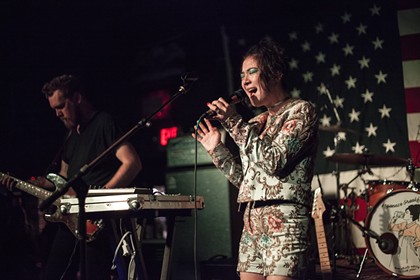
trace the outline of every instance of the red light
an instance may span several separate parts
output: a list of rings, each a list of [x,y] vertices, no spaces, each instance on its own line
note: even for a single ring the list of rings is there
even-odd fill
[[[168,144],[168,140],[172,138],[176,138],[177,137],[178,127],[172,127],[168,128],[162,128],[160,131],[160,144],[161,146],[165,146]]]

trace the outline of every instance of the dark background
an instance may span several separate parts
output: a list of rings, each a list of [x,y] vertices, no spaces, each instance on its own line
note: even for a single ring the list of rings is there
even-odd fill
[[[297,29],[311,30],[318,20],[326,21],[331,29],[337,27],[343,37],[347,31],[331,23],[341,15],[337,7],[365,13],[376,2],[383,6],[381,36],[390,35],[394,41],[386,40],[399,48],[394,5],[393,1],[315,1],[302,0],[244,1],[228,0],[96,1],[10,1],[0,1],[0,172],[9,172],[24,181],[32,176],[44,175],[60,148],[65,134],[64,126],[55,116],[41,92],[42,85],[56,76],[65,73],[74,74],[83,80],[97,106],[117,116],[126,131],[143,118],[148,117],[162,105],[162,100],[174,95],[182,84],[181,78],[186,74],[199,78],[191,87],[189,91],[172,102],[163,117],[153,119],[151,127],[139,130],[131,139],[143,161],[144,169],[136,180],[136,185],[149,187],[166,185],[168,176],[187,183],[192,169],[184,170],[167,167],[167,150],[159,144],[159,129],[175,126],[179,128],[178,134],[188,137],[199,116],[208,109],[205,103],[221,96],[228,98],[232,92],[240,87],[239,75],[242,55],[248,47],[266,35],[270,35],[282,43],[287,41],[290,30]],[[241,226],[237,224],[235,196],[222,178],[218,181],[211,171],[198,179],[210,181],[202,184],[198,194],[205,194],[206,207],[200,224],[210,227],[203,230],[211,235],[215,224],[231,226],[225,236],[232,239],[232,244],[217,244],[234,256]],[[11,225],[23,217],[14,217],[5,209],[1,221],[9,229],[11,244],[3,251],[6,257],[14,256],[11,262],[27,256],[27,249]],[[393,67],[395,90],[386,85],[395,94],[403,93],[399,52],[395,51],[389,58],[400,68]],[[192,186],[186,183],[174,189],[184,194],[190,194]],[[341,47],[334,48],[326,44],[318,46],[333,54],[341,53]],[[333,95],[345,93],[343,80],[339,79]],[[319,97],[313,91],[301,97],[317,102]],[[321,142],[331,142],[334,134],[323,132]],[[183,237],[176,244],[189,245],[192,238]],[[404,98],[396,99],[390,98],[395,106],[404,105]],[[238,110],[246,116],[251,116],[252,112],[239,105]],[[388,63],[382,54],[375,64]],[[227,199],[225,208],[220,207],[221,195]],[[400,148],[404,157],[409,152],[405,144]],[[405,127],[405,106],[399,106],[404,116],[401,120]],[[348,128],[363,129],[346,122]],[[0,236],[4,245],[10,240]],[[217,219],[216,223],[210,224],[210,218]],[[390,94],[382,87],[383,95]],[[305,32],[308,37],[316,34]],[[309,57],[304,63],[310,64]],[[0,203],[5,208],[9,205]]]
[[[168,107],[169,115],[161,119],[153,119],[151,128],[139,130],[132,139],[143,160],[145,170],[140,176],[138,184],[151,186],[163,184],[166,161],[165,149],[159,145],[159,129],[165,127],[176,126],[180,128],[179,134],[189,134],[197,119],[207,108],[204,103],[220,96],[227,97],[230,92],[240,87],[239,73],[240,61],[246,42],[236,39],[223,41],[223,35],[236,38],[246,35],[248,41],[257,40],[274,30],[279,35],[296,13],[309,12],[308,16],[316,9],[328,11],[328,1],[316,5],[300,1],[292,5],[292,1],[188,1],[80,1],[1,1],[0,6],[0,155],[0,171],[8,171],[22,179],[44,174],[59,148],[65,133],[63,126],[49,107],[40,90],[45,82],[58,75],[65,73],[73,73],[85,82],[98,106],[118,117],[124,129],[129,129],[142,118],[150,116],[162,103],[156,96],[156,91],[162,90],[171,96],[176,92],[181,84],[181,76],[187,73],[199,78],[188,93],[179,97]]]

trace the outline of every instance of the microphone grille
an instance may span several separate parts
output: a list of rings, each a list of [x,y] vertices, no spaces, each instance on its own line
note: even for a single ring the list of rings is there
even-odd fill
[[[236,99],[238,103],[244,101],[246,95],[244,90],[241,88],[237,90],[236,90],[231,97],[232,99]]]

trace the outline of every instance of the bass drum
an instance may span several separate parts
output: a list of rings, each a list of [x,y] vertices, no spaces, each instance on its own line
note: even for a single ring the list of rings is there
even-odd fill
[[[420,193],[407,189],[409,190],[398,190],[388,194],[379,200],[367,217],[366,224],[367,228],[370,232],[375,233],[379,236],[386,237],[387,240],[394,240],[393,249],[385,253],[380,249],[377,240],[371,237],[366,237],[366,243],[370,253],[374,258],[376,263],[381,269],[390,274],[402,278],[418,278],[420,274],[420,222],[419,218],[420,210]],[[396,254],[389,254],[392,250]]]
[[[374,181],[368,181],[368,202],[370,207],[371,207],[375,206],[378,201],[383,197],[388,194],[394,191],[403,189],[407,189],[410,183],[405,181],[397,181],[381,180],[378,180]]]

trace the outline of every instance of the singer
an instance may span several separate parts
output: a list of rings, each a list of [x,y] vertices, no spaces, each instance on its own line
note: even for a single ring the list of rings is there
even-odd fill
[[[243,219],[244,225],[239,246],[239,256],[237,269],[242,280],[283,279],[309,279],[308,270],[307,242],[309,227],[309,212],[311,201],[311,184],[318,140],[317,135],[317,117],[314,108],[309,102],[291,97],[284,84],[286,64],[283,48],[270,38],[265,38],[248,50],[242,61],[241,84],[252,106],[266,108],[264,112],[247,121],[235,111],[234,106],[221,97],[207,104],[210,110],[217,113],[211,118],[219,121],[238,147],[241,161],[236,161],[236,157],[221,141],[221,136],[217,127],[207,118],[198,123],[192,136],[207,150],[217,168],[221,170],[232,184],[239,189],[237,201],[244,214]]]

